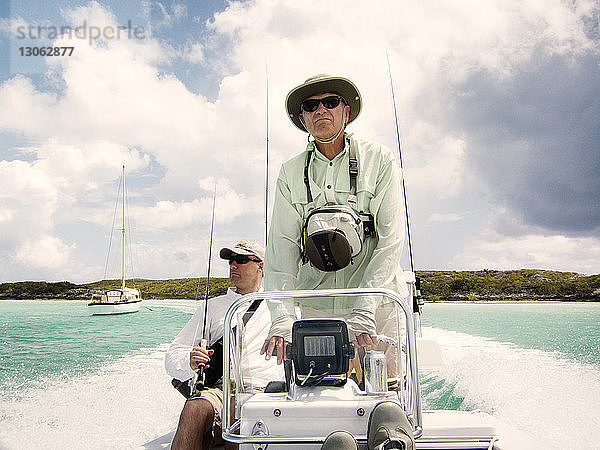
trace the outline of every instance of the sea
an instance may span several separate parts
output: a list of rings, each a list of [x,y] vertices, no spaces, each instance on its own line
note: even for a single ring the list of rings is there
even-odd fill
[[[191,316],[199,302],[172,300],[146,300],[138,313],[112,316],[91,316],[84,301],[23,301],[1,300],[0,305],[0,449],[168,449],[185,399],[172,387],[164,368],[164,354],[170,342]],[[423,409],[482,410],[536,438],[544,449],[600,449],[600,303],[532,302],[528,303],[434,303],[424,305],[422,319],[424,337],[437,342],[443,351],[443,368],[421,373]]]

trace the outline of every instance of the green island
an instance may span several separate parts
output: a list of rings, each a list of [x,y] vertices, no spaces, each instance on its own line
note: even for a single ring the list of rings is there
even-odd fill
[[[584,275],[579,273],[530,269],[504,271],[494,270],[468,271],[417,271],[416,275],[420,280],[421,291],[424,301],[600,301],[600,275]],[[120,287],[120,280],[104,280],[85,284],[76,284],[65,281],[61,282],[49,282],[31,281],[0,283],[0,299],[53,299],[88,300],[94,292]],[[183,278],[179,279],[157,280],[136,279],[128,281],[128,286],[139,288],[144,299],[203,299],[206,287],[206,278]],[[223,294],[231,284],[227,278],[211,278],[209,288],[209,297]]]

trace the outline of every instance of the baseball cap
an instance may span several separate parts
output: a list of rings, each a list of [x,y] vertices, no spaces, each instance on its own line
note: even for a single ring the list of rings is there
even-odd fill
[[[263,261],[264,259],[265,252],[262,246],[255,242],[241,241],[234,246],[230,247],[225,247],[220,250],[220,258],[228,260],[232,254],[237,254],[242,255],[253,256]]]

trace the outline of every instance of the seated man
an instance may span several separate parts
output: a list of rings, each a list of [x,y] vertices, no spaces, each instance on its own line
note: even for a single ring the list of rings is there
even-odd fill
[[[209,299],[207,309],[207,317],[205,331],[208,348],[204,349],[200,347],[204,317],[204,306],[200,306],[170,346],[165,359],[165,366],[168,374],[182,381],[192,378],[200,365],[210,366],[215,344],[223,337],[224,317],[231,304],[241,296],[261,290],[263,267],[264,249],[254,242],[241,241],[233,247],[220,249],[220,257],[229,261],[230,273],[230,281],[235,287],[229,289],[225,295]],[[221,413],[223,405],[221,379],[200,391],[200,395],[193,395],[186,402],[181,414],[177,430],[172,445],[171,449],[199,449],[222,444],[221,431]],[[250,376],[254,384],[265,385],[268,381],[282,378],[281,369],[259,357],[260,348],[266,337],[270,324],[270,315],[265,302],[261,302],[255,312],[250,314],[244,336],[245,346],[249,355],[255,354],[257,361],[242,361],[253,366],[247,372]]]

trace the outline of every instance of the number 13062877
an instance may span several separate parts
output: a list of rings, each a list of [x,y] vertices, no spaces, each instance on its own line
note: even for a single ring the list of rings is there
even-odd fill
[[[74,50],[74,47],[20,47],[19,50],[21,56],[71,56]]]

